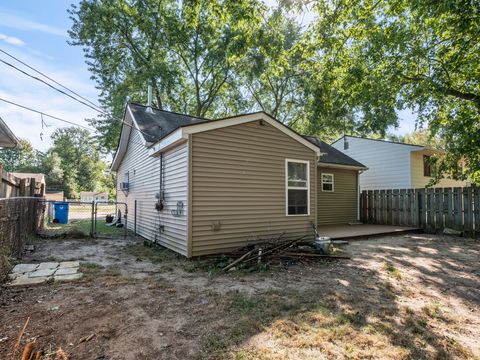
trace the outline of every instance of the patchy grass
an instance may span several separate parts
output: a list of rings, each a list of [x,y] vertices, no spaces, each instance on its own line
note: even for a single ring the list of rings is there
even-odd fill
[[[123,276],[118,268],[111,266],[106,267],[93,263],[81,263],[79,271],[85,275],[79,281],[86,283],[91,283],[95,281],[101,281],[102,285],[105,286],[121,285],[126,284],[133,280]]]
[[[401,359],[408,357],[408,350],[390,343],[388,330],[383,326],[375,326],[368,323],[360,312],[331,308],[321,300],[321,292],[315,292],[308,295],[286,290],[266,293],[262,295],[249,297],[236,293],[228,294],[227,306],[231,316],[232,327],[216,329],[207,337],[203,352],[213,358],[256,359],[317,357],[338,358],[378,358],[388,353],[390,358]],[[256,336],[260,336],[263,344],[271,343],[264,338],[271,338],[275,345],[269,346],[256,346]],[[243,343],[246,339],[250,339],[247,343]]]
[[[44,225],[42,232],[47,236],[56,237],[63,236],[67,236],[71,238],[82,238],[90,236],[92,229],[92,223],[91,219],[76,219],[72,220],[69,220],[68,224],[50,223]],[[97,220],[96,227],[96,231],[98,235],[109,236],[124,236],[127,230],[124,228],[118,228],[114,226],[107,226],[106,222],[102,220]]]
[[[394,266],[391,262],[384,262],[383,267],[385,271],[387,271],[390,275],[399,280],[400,279],[402,278],[401,274],[399,269]]]
[[[164,247],[152,244],[151,246],[148,246],[140,244],[135,244],[133,245],[129,245],[125,247],[125,251],[130,255],[136,258],[136,261],[149,261],[153,263],[162,263],[174,261],[180,259],[182,256]]]

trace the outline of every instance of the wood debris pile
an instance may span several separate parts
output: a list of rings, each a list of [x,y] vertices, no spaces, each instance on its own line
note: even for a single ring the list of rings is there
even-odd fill
[[[51,345],[49,350],[44,350],[36,341],[38,337],[27,339],[24,347],[22,352],[20,353],[22,338],[23,338],[30,320],[29,316],[20,332],[17,340],[13,349],[11,358],[14,360],[18,359],[25,360],[69,360],[69,356],[60,346],[56,350],[52,350]],[[95,333],[90,335],[83,338],[78,342],[77,346],[82,343],[87,342],[91,340],[95,337]]]
[[[236,258],[223,268],[224,272],[238,268],[258,264],[268,264],[275,260],[297,260],[301,262],[308,259],[349,259],[350,257],[345,255],[339,254],[335,251],[326,253],[318,250],[315,246],[313,240],[309,239],[305,236],[294,239],[287,240],[283,239],[284,233],[276,238],[263,241],[257,241],[253,244],[243,247],[228,254],[229,258]],[[347,244],[347,241],[333,241],[332,244]]]

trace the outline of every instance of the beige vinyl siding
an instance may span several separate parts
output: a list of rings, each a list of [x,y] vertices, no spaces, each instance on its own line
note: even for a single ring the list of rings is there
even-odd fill
[[[341,224],[357,221],[357,204],[358,200],[357,193],[357,171],[334,169],[318,167],[317,172],[317,225]],[[322,192],[321,173],[334,174],[334,192]]]
[[[412,152],[410,164],[411,164],[411,183],[413,188],[421,188],[426,187],[429,182],[432,178],[424,176],[423,157],[424,153],[420,152]],[[466,181],[461,181],[445,178],[439,181],[439,183],[434,185],[433,187],[460,187],[469,186],[469,183]],[[428,155],[427,153],[424,154]]]
[[[192,252],[191,256],[195,256],[223,251],[241,246],[256,239],[286,232],[285,237],[299,236],[312,233],[311,222],[315,222],[316,214],[315,200],[316,196],[316,153],[267,123],[261,126],[257,120],[249,123],[198,133],[191,136],[192,156]],[[286,216],[285,159],[310,161],[310,215],[298,216]]]
[[[159,158],[150,157],[148,150],[143,144],[143,139],[138,131],[132,131],[129,141],[127,150],[117,172],[117,183],[124,182],[124,173],[129,172],[129,190],[126,195],[117,184],[117,200],[127,202],[129,211],[128,216],[127,227],[133,231],[134,225],[134,204],[137,199],[137,233],[148,240],[154,241],[183,255],[187,255],[187,167],[188,145],[185,143],[165,153],[164,158],[165,204],[163,211],[159,212],[155,209],[156,195],[159,191],[160,167]],[[181,216],[173,216],[172,211],[176,209],[178,201],[183,201],[185,210]],[[160,232],[160,225],[164,225],[164,232]]]

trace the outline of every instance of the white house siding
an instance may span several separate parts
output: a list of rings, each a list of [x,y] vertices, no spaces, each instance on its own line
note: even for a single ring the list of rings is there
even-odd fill
[[[413,188],[421,188],[427,186],[432,178],[424,176],[423,155],[427,153],[417,152],[411,152],[411,178]],[[471,186],[467,181],[460,181],[446,178],[439,181],[439,183],[434,185],[433,187],[460,187]]]
[[[187,168],[188,145],[185,143],[169,151],[164,154],[164,185],[165,207],[160,213],[155,209],[156,197],[160,190],[160,160],[150,156],[148,150],[143,144],[143,139],[138,131],[133,131],[129,141],[128,147],[117,173],[117,201],[122,201],[128,203],[128,228],[134,230],[135,200],[137,200],[137,223],[136,230],[139,235],[182,254],[187,255]],[[119,183],[124,182],[125,172],[129,172],[129,190],[126,194],[120,188]],[[171,212],[176,209],[178,200],[184,203],[184,212],[177,217]],[[163,232],[159,231],[162,224],[164,228]]]
[[[418,148],[409,145],[397,144],[393,144],[390,142],[377,141],[352,137],[348,137],[349,148],[344,151],[344,141],[341,139],[333,144],[332,146],[368,167],[368,170],[362,173],[359,181],[361,190],[387,189],[398,188],[411,188],[410,163],[410,152]]]

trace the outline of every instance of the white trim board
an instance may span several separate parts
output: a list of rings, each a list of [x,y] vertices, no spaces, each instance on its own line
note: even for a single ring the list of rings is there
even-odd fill
[[[112,159],[111,170],[116,171],[120,165],[121,162],[126,152],[128,144],[132,130],[138,131],[141,136],[142,145],[146,147],[150,146],[151,142],[147,142],[141,131],[129,106],[127,105],[125,110],[126,116],[124,116],[124,122],[122,123],[122,127],[119,144],[113,160]]]
[[[284,173],[285,179],[285,213],[287,217],[293,217],[310,216],[311,205],[310,192],[310,161],[304,160],[290,159],[286,158],[285,161],[285,175]],[[305,188],[289,187],[288,182],[288,162],[295,163],[302,163],[307,165],[307,188],[306,186],[307,194],[307,214],[288,214],[288,190],[290,189],[305,190]]]

